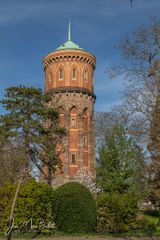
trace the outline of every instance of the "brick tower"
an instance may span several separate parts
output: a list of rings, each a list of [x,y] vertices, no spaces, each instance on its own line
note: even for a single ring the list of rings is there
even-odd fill
[[[53,184],[61,184],[74,179],[79,169],[84,169],[95,176],[95,141],[94,118],[94,105],[95,99],[93,83],[93,77],[96,61],[95,56],[81,48],[81,47],[71,41],[71,33],[70,24],[69,22],[68,40],[54,51],[44,57],[45,87],[45,91],[51,91],[53,95],[52,103],[54,108],[56,107],[60,114],[60,125],[66,128],[67,134],[63,141],[64,152],[61,158],[63,166],[63,173],[59,174],[57,173]]]

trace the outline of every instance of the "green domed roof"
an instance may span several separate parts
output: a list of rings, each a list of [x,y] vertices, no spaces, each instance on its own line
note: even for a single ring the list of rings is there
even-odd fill
[[[56,49],[57,50],[71,49],[82,50],[84,49],[82,48],[78,45],[71,41],[71,28],[70,23],[69,21],[68,35],[68,41],[67,41]]]
[[[78,49],[83,50],[83,48],[82,48],[70,40],[68,41],[67,41],[59,47],[55,50],[71,49]]]

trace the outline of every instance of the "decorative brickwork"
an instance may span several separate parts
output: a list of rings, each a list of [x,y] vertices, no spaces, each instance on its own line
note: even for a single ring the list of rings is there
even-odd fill
[[[63,173],[57,173],[52,185],[60,185],[70,180],[74,180],[77,175],[79,170],[85,168],[95,177],[95,141],[94,118],[94,103],[96,98],[94,94],[93,81],[93,71],[94,73],[96,59],[93,55],[83,50],[71,49],[60,49],[49,54],[44,58],[45,84],[45,91],[50,91],[53,97],[50,105],[58,109],[60,116],[60,126],[65,127],[68,132],[63,141],[63,145],[64,151],[62,159],[63,167]]]

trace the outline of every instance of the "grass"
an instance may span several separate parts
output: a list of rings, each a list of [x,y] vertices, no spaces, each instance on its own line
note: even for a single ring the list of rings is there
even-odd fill
[[[159,236],[160,236],[160,211],[154,210],[156,211],[151,210],[149,211],[145,211],[144,214],[145,217],[151,225],[155,225],[155,231],[154,235]]]

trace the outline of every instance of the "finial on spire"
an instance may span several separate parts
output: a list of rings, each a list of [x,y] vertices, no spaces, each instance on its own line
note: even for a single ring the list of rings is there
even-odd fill
[[[68,41],[71,41],[71,24],[69,20],[68,34]]]

